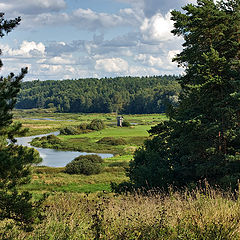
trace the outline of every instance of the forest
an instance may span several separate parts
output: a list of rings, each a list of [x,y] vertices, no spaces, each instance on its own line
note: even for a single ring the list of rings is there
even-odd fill
[[[103,113],[116,112],[130,114],[138,114],[161,113],[165,112],[167,103],[168,102],[174,105],[178,102],[178,97],[180,90],[180,85],[176,82],[177,76],[165,75],[164,76],[142,77],[127,77],[105,78],[99,79],[93,78],[73,80],[43,81],[38,80],[30,82],[23,82],[16,106],[19,109],[44,108],[56,108],[56,111],[61,112],[80,113]]]

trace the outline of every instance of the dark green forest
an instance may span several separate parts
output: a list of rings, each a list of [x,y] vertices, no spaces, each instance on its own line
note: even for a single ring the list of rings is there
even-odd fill
[[[105,78],[99,79],[93,78],[73,80],[64,80],[52,81],[54,80],[42,81],[37,80],[30,82],[23,82],[16,106],[19,109],[44,108],[56,108],[57,112],[86,113],[103,113],[116,112],[129,114],[156,113],[161,113],[165,112],[167,103],[176,104],[178,101],[178,97],[180,90],[180,85],[176,82],[177,76],[164,75],[166,76],[140,77],[127,77]]]

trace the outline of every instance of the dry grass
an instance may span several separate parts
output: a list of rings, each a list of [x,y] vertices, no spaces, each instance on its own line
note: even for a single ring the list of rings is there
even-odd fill
[[[147,239],[151,240],[158,239],[168,239],[172,240],[189,239],[193,240],[201,239],[210,240],[217,239],[234,240],[240,239],[240,203],[238,196],[210,189],[205,190],[197,190],[193,192],[177,192],[166,195],[167,194],[150,193],[144,196],[140,194],[128,195],[99,194],[90,194],[89,196],[82,194],[57,194],[50,196],[46,203],[46,218],[42,223],[36,226],[34,231],[30,233],[26,233],[14,227],[13,229],[2,228],[2,239],[5,234],[5,239],[101,239],[112,240],[119,239]]]

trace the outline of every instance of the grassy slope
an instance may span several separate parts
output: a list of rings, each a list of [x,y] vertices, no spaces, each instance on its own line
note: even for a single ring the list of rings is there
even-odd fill
[[[48,199],[46,203],[47,207],[46,216],[42,223],[38,224],[35,228],[33,232],[25,232],[20,230],[15,227],[12,228],[2,227],[6,222],[0,223],[0,235],[4,236],[4,239],[31,240],[47,239],[56,240],[72,239],[77,240],[86,239],[123,240],[127,239],[166,240],[212,240],[217,239],[232,240],[236,240],[240,239],[240,201],[229,193],[221,193],[210,189],[204,191],[200,190],[193,192],[172,192],[168,195],[151,193],[147,196],[143,196],[138,194],[126,196],[127,195],[93,194],[88,195],[64,193],[53,193]]]

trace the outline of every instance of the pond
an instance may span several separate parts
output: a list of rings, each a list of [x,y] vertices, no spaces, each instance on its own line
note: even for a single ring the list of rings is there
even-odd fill
[[[29,142],[31,142],[33,138],[37,137],[41,137],[53,134],[58,136],[59,132],[54,132],[52,133],[46,134],[33,136],[16,138],[18,146],[19,145],[26,146],[35,148],[39,153],[43,160],[39,165],[43,166],[56,167],[64,167],[64,166],[75,158],[81,155],[96,154],[102,157],[103,158],[109,158],[113,156],[112,154],[89,153],[84,152],[70,151],[63,151],[51,149],[40,148],[31,146]]]

